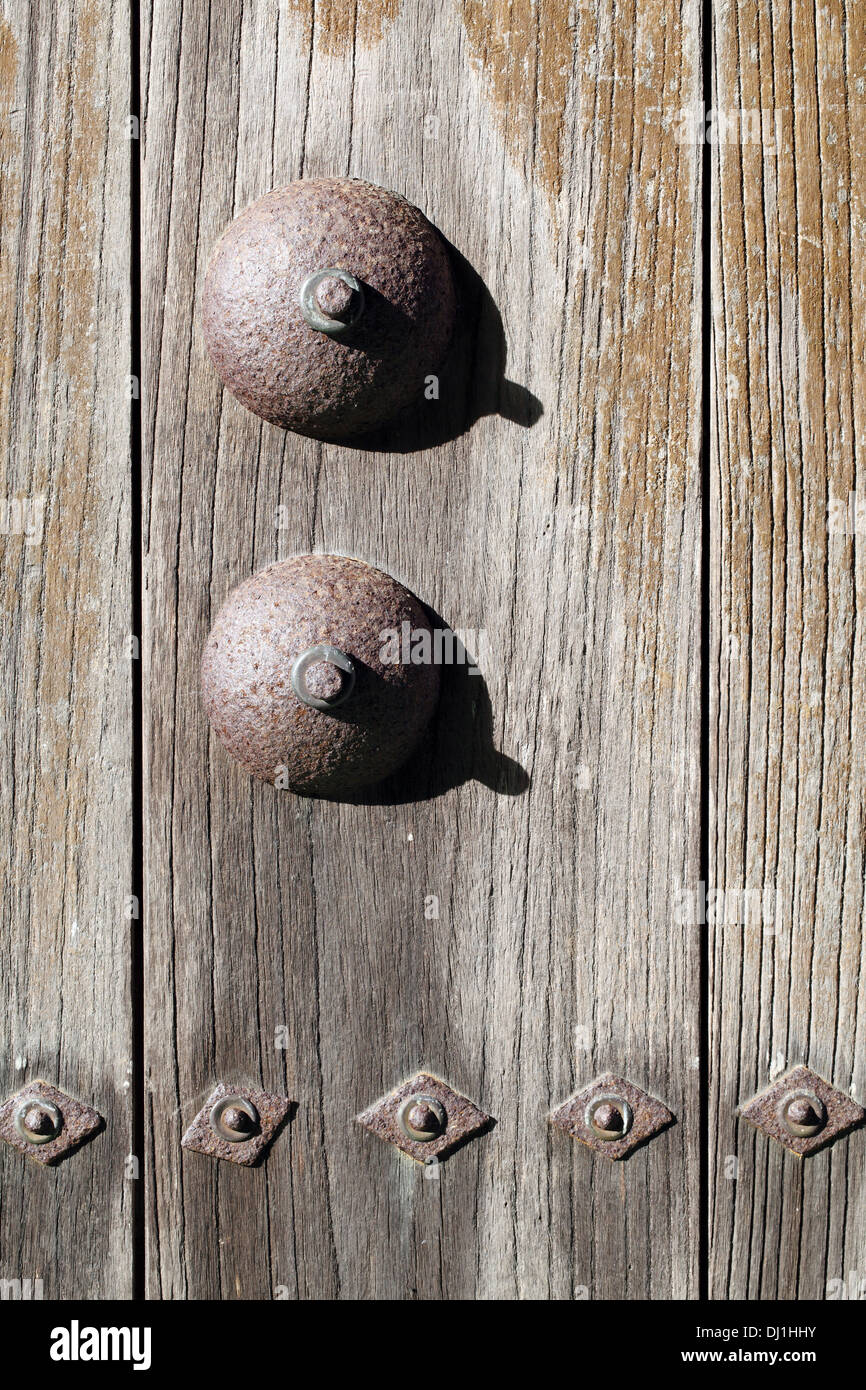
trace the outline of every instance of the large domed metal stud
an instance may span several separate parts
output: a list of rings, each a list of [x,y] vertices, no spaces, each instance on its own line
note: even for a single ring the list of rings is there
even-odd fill
[[[416,664],[411,656],[434,650],[428,618],[419,601],[392,577],[357,559],[331,555],[303,555],[273,564],[240,584],[225,601],[207,641],[202,662],[202,697],[211,726],[227,752],[248,772],[273,784],[307,795],[336,799],[378,782],[398,768],[412,752],[436,705],[440,680],[439,667],[427,659]]]
[[[218,241],[206,273],[202,309],[205,343],[221,380],[243,405],[270,422],[321,439],[356,438],[391,419],[414,400],[422,401],[426,377],[437,370],[447,348],[455,322],[455,290],[445,241],[417,208],[396,194],[357,179],[308,179],[266,194],[240,214]]]

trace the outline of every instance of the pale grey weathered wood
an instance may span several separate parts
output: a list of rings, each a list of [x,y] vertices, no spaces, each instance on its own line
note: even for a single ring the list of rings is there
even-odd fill
[[[569,30],[561,6],[310,5],[158,3],[144,16],[145,650],[147,1017],[149,1292],[154,1297],[536,1298],[682,1296],[697,1293],[698,1151],[698,937],[674,924],[677,893],[698,880],[699,626],[699,150],[673,138],[676,113],[699,98],[698,5],[579,5]],[[372,452],[314,444],[261,424],[221,392],[204,353],[196,309],[208,253],[221,229],[254,196],[298,176],[348,173],[396,188],[422,207],[483,278],[503,320],[510,389],[498,389],[496,310],[485,306],[476,348],[414,423]],[[368,805],[305,802],[249,782],[211,741],[198,698],[198,660],[211,618],[233,584],[276,557],[310,549],[357,554],[397,575],[456,628],[483,631],[477,655],[485,677],[453,680],[432,738],[415,765]],[[439,1073],[497,1118],[497,1128],[446,1163],[437,1182],[353,1124],[353,1114],[422,1064]],[[616,1168],[548,1132],[547,1112],[573,1089],[608,1067],[659,1094],[680,1124]],[[262,1170],[246,1172],[180,1151],[180,1134],[215,1079],[263,1083],[298,1100],[298,1113]],[[482,418],[451,440],[468,394]]]
[[[129,354],[129,17],[125,3],[102,12],[77,0],[64,5],[4,3],[0,25],[0,493],[4,508],[1,539],[3,791],[0,809],[0,1088],[3,1098],[38,1076],[95,1106],[107,1119],[107,1131],[56,1169],[45,1169],[0,1144],[0,1279],[31,1281],[29,1296],[49,1298],[129,1297],[132,1289],[132,1185],[130,1104],[131,1008],[129,994],[131,861],[131,769]],[[21,517],[35,524],[30,542],[19,531]],[[31,512],[8,510],[14,499],[28,499]]]
[[[864,1005],[864,612],[863,487],[855,451],[864,434],[864,275],[862,204],[866,137],[862,101],[866,71],[866,18],[862,6],[838,0],[818,7],[798,2],[763,6],[732,2],[714,9],[714,107],[726,113],[750,112],[744,144],[734,131],[713,151],[713,239],[714,419],[711,488],[711,888],[727,890],[727,924],[711,928],[710,1293],[715,1298],[824,1298],[854,1287],[866,1268],[862,1132],[803,1163],[734,1119],[734,1108],[784,1068],[804,1062],[863,1103],[866,1093],[862,1032]],[[737,892],[767,887],[771,921],[737,925]],[[750,121],[763,109],[765,128],[757,140]]]

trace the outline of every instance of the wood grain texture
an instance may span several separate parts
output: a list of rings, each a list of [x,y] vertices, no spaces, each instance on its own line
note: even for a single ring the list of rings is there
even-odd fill
[[[711,887],[733,896],[711,938],[711,1297],[825,1298],[866,1268],[866,1230],[862,1132],[803,1163],[735,1120],[734,1109],[785,1067],[804,1062],[862,1103],[866,1094],[863,1045],[864,985],[864,607],[863,498],[857,452],[864,438],[864,95],[866,19],[862,6],[837,0],[821,6],[796,2],[769,6],[730,2],[714,8],[714,106],[723,113],[765,112],[763,126],[749,115],[745,143],[733,132],[713,149],[713,320],[714,342],[711,587]],[[739,925],[733,903],[741,890],[767,888],[768,918]],[[859,534],[851,530],[860,496]]]
[[[143,14],[144,498],[149,1293],[152,1297],[461,1299],[686,1296],[698,1292],[698,936],[672,926],[675,894],[698,879],[700,486],[699,150],[673,139],[674,116],[700,96],[698,5],[671,2],[557,5],[470,5],[253,3],[158,2]],[[222,393],[202,346],[197,309],[208,252],[227,222],[261,192],[300,176],[347,174],[395,188],[420,206],[461,253],[468,330],[440,394],[368,451],[316,444],[262,424]],[[395,574],[467,639],[483,677],[451,671],[434,731],[412,766],[363,804],[328,804],[281,795],[239,773],[210,738],[198,695],[198,660],[213,615],[233,585],[273,559],[310,549],[355,554]],[[436,1180],[353,1123],[354,1114],[423,1065],[496,1117],[496,1127],[442,1164]],[[612,1165],[549,1130],[547,1113],[577,1087],[608,1068],[653,1091],[675,1111],[678,1124],[623,1165]],[[179,1149],[180,1135],[215,1080],[262,1085],[298,1101],[297,1115],[263,1167],[249,1173]]]
[[[38,1076],[100,1110],[107,1130],[55,1170],[40,1167],[3,1145],[0,1154],[0,1279],[41,1280],[44,1298],[129,1297],[132,1285],[132,1186],[125,1161],[131,1147],[128,1084],[131,1038],[129,987],[131,862],[130,474],[128,413],[129,333],[129,17],[123,2],[107,8],[77,0],[62,6],[11,1],[0,16],[0,471],[3,640],[0,724],[4,752],[0,822],[0,1086],[4,1098]]]

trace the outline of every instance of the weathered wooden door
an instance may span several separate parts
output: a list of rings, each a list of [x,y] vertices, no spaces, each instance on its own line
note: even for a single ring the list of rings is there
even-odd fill
[[[863,329],[864,13],[851,3],[767,3],[349,0],[98,6],[3,3],[1,228],[3,645],[2,1098],[38,1076],[99,1110],[106,1131],[53,1169],[0,1145],[0,1278],[43,1280],[46,1297],[484,1299],[825,1297],[865,1265],[861,1132],[801,1160],[736,1118],[736,1108],[787,1067],[803,1063],[856,1099],[866,1094],[856,1007],[863,997],[862,590],[856,453],[864,432]],[[370,450],[317,443],[260,422],[222,390],[203,346],[198,305],[209,251],[232,217],[269,188],[316,175],[355,175],[399,191],[424,210],[459,256],[465,330],[440,392]],[[351,804],[305,799],[249,781],[210,737],[197,689],[200,653],[215,613],[233,586],[270,561],[307,550],[355,555],[395,575],[464,638],[481,674],[451,674],[432,732],[409,768]],[[355,1123],[358,1112],[419,1069],[436,1073],[496,1121],[437,1167],[420,1167]],[[676,1122],[620,1163],[593,1152],[549,1124],[552,1109],[608,1071],[664,1102]],[[262,1087],[296,1103],[262,1166],[250,1170],[181,1149],[180,1138],[216,1083]]]

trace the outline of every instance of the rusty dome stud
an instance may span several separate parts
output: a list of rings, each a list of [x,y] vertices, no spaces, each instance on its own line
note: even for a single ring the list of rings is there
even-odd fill
[[[59,1162],[98,1134],[105,1125],[99,1113],[46,1082],[34,1079],[0,1106],[0,1138],[30,1158],[47,1165]]]
[[[472,1137],[481,1134],[492,1124],[491,1118],[466,1098],[437,1077],[424,1072],[420,1072],[376,1102],[356,1118],[360,1125],[420,1163],[427,1165],[444,1157]]]
[[[837,1089],[807,1066],[800,1065],[780,1076],[765,1089],[739,1107],[738,1113],[740,1117],[778,1142],[799,1157],[807,1157],[843,1136],[866,1119],[866,1111],[843,1091]]]
[[[182,1137],[181,1148],[247,1167],[255,1166],[264,1155],[288,1117],[292,1102],[287,1098],[244,1086],[228,1087],[218,1082]]]
[[[557,1108],[550,1116],[550,1124],[611,1160],[625,1159],[636,1149],[675,1122],[675,1117],[663,1103],[635,1085],[609,1072],[596,1079]]]
[[[390,420],[414,402],[423,403],[426,378],[438,371],[452,337],[456,316],[456,297],[450,258],[446,242],[421,212],[399,195],[358,179],[303,179],[264,195],[233,220],[215,246],[205,277],[202,299],[202,328],[209,355],[224,386],[247,408],[276,425],[321,439],[342,440],[360,437]]]
[[[412,754],[433,713],[438,698],[440,672],[428,616],[419,601],[392,577],[361,561],[343,556],[302,555],[271,565],[240,584],[228,597],[215,621],[202,657],[202,700],[218,741],[243,769],[283,790],[333,799],[343,798],[392,774]],[[418,649],[402,640],[407,633],[419,638],[427,657],[417,665],[411,654]]]

